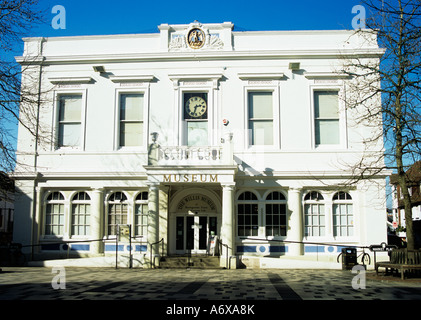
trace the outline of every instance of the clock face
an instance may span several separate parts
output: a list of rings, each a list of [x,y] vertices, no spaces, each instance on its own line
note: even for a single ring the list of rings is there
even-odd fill
[[[197,96],[194,96],[190,98],[186,101],[185,108],[186,112],[190,117],[194,118],[198,118],[202,117],[205,113],[207,109],[207,104],[205,100],[201,97]]]

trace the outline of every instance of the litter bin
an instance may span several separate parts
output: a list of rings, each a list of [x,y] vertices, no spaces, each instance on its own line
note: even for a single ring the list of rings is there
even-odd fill
[[[351,270],[356,264],[357,266],[357,252],[356,248],[342,248],[342,270]]]

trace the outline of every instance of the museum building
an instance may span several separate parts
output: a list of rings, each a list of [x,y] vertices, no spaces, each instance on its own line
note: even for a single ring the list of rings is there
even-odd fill
[[[18,138],[17,166],[13,176],[17,189],[14,220],[14,241],[24,244],[26,252],[34,258],[59,256],[104,257],[130,252],[140,265],[163,256],[191,254],[209,254],[211,240],[216,236],[221,242],[221,264],[234,268],[241,263],[251,267],[260,265],[262,257],[337,257],[342,246],[363,246],[386,241],[385,175],[381,174],[352,185],[346,183],[354,173],[346,164],[364,156],[365,149],[361,141],[372,129],[352,120],[357,111],[346,109],[347,84],[353,78],[338,71],[346,59],[361,58],[377,61],[383,53],[374,38],[369,39],[354,31],[235,31],[233,23],[202,24],[196,21],[185,25],[160,24],[157,33],[39,38],[25,38],[23,56],[15,58],[24,67],[23,83],[27,85],[34,80],[40,103],[36,107],[36,136],[20,124]],[[119,244],[120,226],[128,226],[131,245]],[[372,152],[382,152],[384,146],[380,142]]]

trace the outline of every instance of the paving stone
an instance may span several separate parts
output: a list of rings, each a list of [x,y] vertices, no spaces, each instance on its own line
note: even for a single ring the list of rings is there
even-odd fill
[[[241,269],[237,270],[210,270],[134,269],[66,268],[66,289],[60,290],[53,289],[51,283],[55,275],[50,268],[3,268],[4,272],[0,273],[0,300],[46,300],[50,299],[69,300],[109,300],[202,300],[283,300],[287,299],[298,300],[414,300],[421,299],[421,282],[415,280],[400,281],[399,277],[385,282],[383,278],[376,278],[371,274],[367,277],[365,289],[352,289],[353,274],[349,271],[335,270],[280,270],[276,269],[260,270]]]

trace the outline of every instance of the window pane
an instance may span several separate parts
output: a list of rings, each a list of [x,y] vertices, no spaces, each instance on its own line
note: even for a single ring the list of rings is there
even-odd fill
[[[264,121],[260,121],[251,120],[249,121],[250,137],[250,142],[248,142],[252,145],[273,145],[273,122],[272,120]]]
[[[90,218],[89,220],[90,205],[88,204],[73,204],[72,207],[72,235],[89,235],[89,228]]]
[[[143,121],[143,98],[144,98],[143,94],[122,94],[120,104],[121,109],[120,110],[120,120],[132,120]]]
[[[120,146],[141,146],[143,141],[143,123],[139,122],[130,123],[126,123],[122,122],[121,124],[120,122]]]
[[[127,205],[125,204],[109,204],[108,225],[108,235],[116,235],[117,227],[118,224],[126,224],[127,222]]]
[[[81,120],[82,95],[63,95],[59,97],[59,121],[63,121],[80,122]]]
[[[258,119],[273,119],[273,101],[271,92],[249,92],[248,96],[249,102],[248,106],[249,108],[249,118]]]
[[[141,235],[146,236],[147,224],[148,205],[146,204],[137,204],[135,208],[135,235]]]
[[[314,92],[315,124],[315,128],[316,144],[339,144],[339,117],[338,94],[337,92],[321,91]]]
[[[339,144],[339,120],[316,120],[315,125],[316,126],[315,131],[316,144]]]
[[[45,234],[48,235],[62,235],[63,233],[64,215],[64,205],[62,204],[47,204],[46,209],[45,230]]]
[[[258,224],[258,216],[257,214],[253,214],[252,217],[252,225],[257,226]]]
[[[80,123],[68,124],[67,122],[66,124],[62,123],[59,127],[59,146],[76,146],[80,145],[81,127]]]
[[[314,92],[315,114],[315,118],[338,118],[338,92],[320,91]]]
[[[203,146],[208,145],[208,125],[207,121],[189,121],[187,125],[188,137],[188,146]]]

